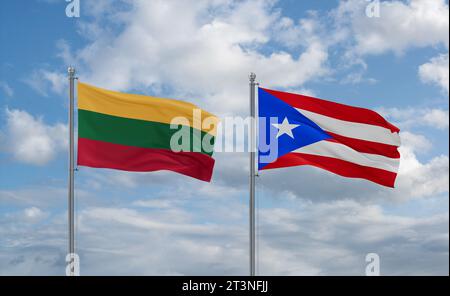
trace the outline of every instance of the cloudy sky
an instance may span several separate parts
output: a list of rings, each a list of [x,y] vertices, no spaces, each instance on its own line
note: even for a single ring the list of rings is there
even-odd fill
[[[248,115],[248,72],[254,71],[263,87],[302,93],[377,110],[402,129],[401,166],[395,189],[384,188],[363,180],[346,179],[312,167],[301,167],[266,171],[257,179],[258,229],[257,273],[264,275],[364,275],[366,253],[378,253],[381,259],[381,273],[385,275],[449,275],[449,9],[447,0],[393,0],[381,2],[379,17],[368,18],[365,7],[371,2],[363,0],[81,0],[81,17],[76,19],[66,17],[64,0],[2,0],[0,15],[0,275],[64,275],[67,244],[67,65],[75,65],[81,81],[115,90],[189,100],[220,116]],[[238,153],[217,153],[215,174],[210,184],[168,172],[136,173],[80,168],[76,175],[76,247],[81,259],[81,274],[89,275],[248,275],[248,157]]]

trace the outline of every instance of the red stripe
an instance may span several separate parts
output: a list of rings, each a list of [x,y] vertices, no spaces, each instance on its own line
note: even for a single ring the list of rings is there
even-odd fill
[[[299,153],[289,153],[279,158],[274,162],[263,168],[262,170],[303,165],[310,165],[315,166],[345,177],[365,179],[381,185],[393,188],[397,174],[392,172],[376,168],[363,166],[349,162],[334,158],[314,155]]]
[[[78,138],[78,165],[99,168],[108,168],[128,171],[143,172],[165,170],[173,171],[198,179],[209,182],[211,179],[215,160],[207,155],[202,153],[192,152],[174,152],[170,150],[162,149],[152,149],[121,145],[83,138]]]
[[[375,154],[397,159],[401,157],[397,146],[390,145],[386,144],[363,140],[352,138],[347,137],[339,135],[327,131],[325,132],[334,138],[325,139],[327,141],[340,143],[349,147],[359,152],[364,153]]]
[[[262,88],[265,91],[269,93],[290,105],[297,108],[320,114],[337,119],[359,123],[374,125],[386,128],[391,130],[391,132],[400,132],[399,128],[398,128],[387,121],[379,114],[371,110],[363,108],[350,106],[342,104],[307,96],[271,90]]]

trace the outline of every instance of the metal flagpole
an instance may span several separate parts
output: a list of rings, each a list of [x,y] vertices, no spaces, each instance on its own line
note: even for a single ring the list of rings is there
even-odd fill
[[[255,213],[255,152],[256,132],[255,134],[256,126],[256,111],[255,100],[255,90],[256,82],[255,84],[256,74],[251,72],[249,76],[250,84],[250,112],[251,116],[250,131],[250,188],[249,213],[250,219],[249,223],[250,229],[250,276],[255,276],[256,267],[256,248]]]
[[[73,276],[75,275],[74,264],[73,259],[74,261],[75,247],[75,236],[74,205],[74,107],[75,77],[75,67],[68,67],[69,89],[69,100],[70,98],[69,107],[69,171],[68,194],[68,204],[69,246],[69,253],[71,257],[70,268],[70,275]]]

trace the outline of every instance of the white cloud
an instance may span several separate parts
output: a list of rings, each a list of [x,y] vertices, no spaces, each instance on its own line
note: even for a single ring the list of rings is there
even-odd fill
[[[40,209],[35,207],[30,207],[32,208],[26,208],[24,211],[25,216],[28,218],[32,218],[41,217],[43,213]]]
[[[440,87],[448,94],[449,92],[449,57],[448,53],[436,57],[431,59],[428,63],[424,64],[419,67],[419,75],[422,81],[426,83],[434,84]],[[448,114],[447,116],[447,122],[448,120]]]
[[[138,200],[132,203],[133,206],[149,208],[154,208],[159,209],[170,208],[173,204],[173,202],[169,200],[165,199],[153,199],[149,200]]]
[[[432,109],[424,115],[423,119],[429,126],[433,126],[438,128],[441,129],[448,129],[449,125],[449,112],[447,111],[442,110],[438,109]]]
[[[66,149],[68,145],[68,131],[66,125],[59,123],[52,125],[45,124],[41,118],[36,118],[25,111],[13,109],[6,109],[6,125],[4,129],[4,133],[3,140],[1,144],[0,150],[8,152],[13,155],[16,160],[20,162],[36,165],[45,165],[55,157],[58,151]]]
[[[60,95],[67,89],[68,79],[67,81],[67,76],[62,73],[47,70],[43,69],[39,69],[32,72],[30,76],[25,79],[25,83],[42,96],[47,97],[49,96],[50,92]],[[64,52],[59,55],[65,55]]]
[[[316,12],[309,12],[309,16],[306,18],[298,20],[298,23],[295,23],[291,18],[285,17],[280,18],[274,25],[274,39],[278,41],[282,45],[294,49],[300,46],[306,47],[313,42],[317,42],[319,38],[319,34],[322,35],[324,30],[323,26],[320,24],[319,17]],[[326,40],[321,41],[325,43],[332,44],[334,36]]]
[[[27,221],[34,222],[40,221],[48,216],[48,213],[47,213],[36,207],[29,207],[31,208],[27,208],[23,211],[24,217]]]
[[[39,187],[28,188],[24,188],[13,190],[0,190],[0,201],[2,205],[17,207],[25,207],[29,208],[38,207],[36,208],[62,207],[66,204],[59,198],[67,194],[67,188],[61,188],[47,187],[37,186]]]
[[[448,254],[448,215],[438,215],[428,218],[414,218],[398,216],[385,213],[381,207],[372,205],[362,205],[353,201],[343,200],[323,203],[301,203],[297,204],[290,202],[292,209],[282,208],[265,209],[260,212],[261,230],[261,264],[260,269],[271,275],[283,274],[292,275],[315,275],[346,274],[363,275],[365,266],[364,260],[366,253],[377,252],[382,258],[382,275],[433,274],[435,267],[443,273],[447,272],[448,265],[443,265],[437,261],[439,257],[446,258]],[[420,268],[407,264],[404,269],[398,263],[404,260],[408,261],[415,256],[413,250],[420,250],[427,259],[423,261],[424,265]],[[432,252],[428,243],[440,245],[435,249],[437,257],[433,259],[429,256]]]
[[[4,92],[6,96],[11,97],[14,95],[14,91],[7,82],[3,81],[0,81],[0,90]]]
[[[206,235],[215,233],[216,234],[220,233],[220,228],[218,226],[206,225],[188,225],[182,215],[172,215],[163,221],[159,221],[158,219],[154,219],[155,216],[150,217],[128,208],[92,208],[83,212],[81,219],[91,219],[93,218],[97,220],[121,224],[148,230],[167,231],[174,233]]]
[[[34,207],[29,207],[19,211],[13,212],[7,212],[4,215],[5,220],[9,222],[10,221],[21,221],[18,223],[26,223],[35,224],[44,221],[49,215],[49,213],[37,207],[32,206]]]
[[[381,1],[381,18],[370,18],[364,13],[368,2],[363,0],[341,1],[337,9],[332,11],[333,23],[322,22],[319,12],[311,12],[304,18],[296,20],[283,16],[271,0],[255,1],[210,0],[198,1],[140,1],[135,2],[117,1],[86,1],[85,6],[91,19],[79,23],[79,33],[89,41],[88,45],[73,54],[65,41],[58,42],[61,55],[66,64],[77,64],[85,80],[104,87],[125,90],[135,89],[142,90],[150,89],[154,94],[162,89],[171,91],[173,96],[204,99],[207,108],[220,106],[218,113],[239,112],[241,103],[244,99],[246,76],[249,71],[257,72],[259,82],[271,87],[299,88],[303,83],[331,73],[327,67],[329,47],[339,44],[348,45],[350,50],[344,55],[345,65],[363,63],[358,56],[362,54],[379,54],[391,51],[401,53],[412,47],[448,46],[448,6],[444,0]],[[365,68],[348,74],[343,83],[375,83],[376,79],[364,77]],[[263,47],[270,42],[294,50],[295,54]],[[112,34],[110,26],[104,24],[109,24],[123,28],[120,34]],[[166,19],[177,19],[176,23],[167,26]]]
[[[173,95],[178,97],[201,98],[203,106],[216,109],[211,111],[222,113],[233,112],[242,112],[242,101],[246,100],[248,73],[252,71],[257,73],[259,81],[266,86],[297,87],[327,73],[326,63],[328,58],[327,47],[320,38],[315,38],[313,28],[307,40],[303,42],[304,51],[295,56],[283,51],[273,51],[265,52],[260,48],[276,38],[270,34],[280,19],[279,12],[273,8],[273,0],[257,1],[252,0],[242,1],[140,1],[132,2],[130,10],[118,19],[101,21],[120,23],[125,25],[123,30],[119,35],[111,36],[105,28],[99,37],[77,52],[73,59],[80,64],[83,80],[100,86],[121,90],[153,88],[153,92],[169,87],[174,90]],[[178,20],[168,25],[167,20]],[[64,48],[63,55],[69,56]]]
[[[368,2],[363,0],[350,0],[346,1],[341,1],[339,6],[335,13],[336,21],[341,24],[341,30],[346,31],[355,38],[355,50],[362,54],[379,54],[391,51],[400,54],[410,48],[418,47],[439,46],[444,46],[448,49],[449,41],[449,10],[448,5],[445,0],[419,0],[397,1],[380,1],[380,18],[375,17],[371,18],[367,17],[365,12]]]
[[[363,204],[347,200],[316,203],[281,198],[271,201],[273,207],[259,210],[258,239],[258,272],[263,275],[364,275],[365,255],[370,252],[377,252],[382,258],[382,275],[439,275],[448,273],[448,215],[438,213],[427,217],[409,217],[386,213],[380,206]],[[78,211],[77,236],[77,252],[82,260],[82,275],[247,275],[248,271],[247,205],[237,201],[239,197],[226,197],[215,201],[208,206],[209,211],[196,211],[196,216],[192,215],[192,202],[188,208],[177,208],[180,213],[169,207],[152,211],[146,208],[138,210],[122,207],[88,207]],[[66,246],[66,215],[57,215],[44,224],[35,224],[0,216],[0,220],[3,226],[0,230],[0,274],[63,274],[65,267],[64,257]],[[29,268],[34,260],[34,269]],[[219,221],[229,221],[225,225]],[[419,257],[423,260],[410,260]]]
[[[439,129],[443,130],[448,129],[449,125],[449,111],[447,110],[435,108],[434,109],[418,107],[410,107],[408,108],[379,108],[378,111],[384,116],[394,123],[395,125],[399,126],[401,130],[409,129],[413,129],[418,127],[425,126]]]
[[[402,156],[399,171],[398,180],[396,183],[398,190],[395,195],[399,201],[404,201],[410,199],[428,197],[438,194],[448,194],[449,182],[449,158],[447,155],[443,155],[434,157],[427,163],[421,163],[417,158],[414,152],[408,147],[401,147],[400,152]]]
[[[427,151],[431,149],[432,148],[432,144],[426,137],[422,135],[416,134],[406,131],[402,132],[401,133],[401,146],[406,147],[408,147],[408,149],[417,153],[422,153]]]

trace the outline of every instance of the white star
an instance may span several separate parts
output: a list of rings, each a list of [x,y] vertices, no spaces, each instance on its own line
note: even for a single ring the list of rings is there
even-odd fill
[[[276,137],[277,138],[285,134],[289,135],[290,137],[294,139],[294,137],[292,131],[292,130],[301,125],[295,124],[290,124],[287,118],[286,116],[281,124],[271,124],[278,129],[278,133]]]

